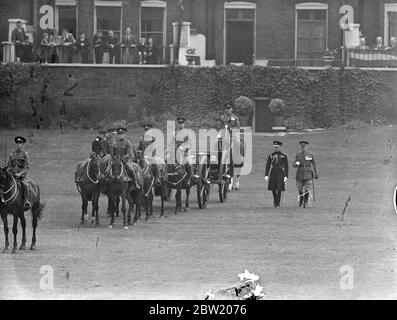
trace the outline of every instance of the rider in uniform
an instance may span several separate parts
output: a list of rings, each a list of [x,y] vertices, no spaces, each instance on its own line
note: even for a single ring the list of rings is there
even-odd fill
[[[265,174],[265,182],[268,182],[268,190],[272,191],[273,195],[275,209],[280,207],[281,194],[285,189],[285,184],[288,179],[288,161],[287,157],[280,149],[283,143],[279,141],[274,141],[273,144],[274,151],[268,156],[266,165]]]
[[[23,194],[24,200],[24,209],[27,210],[32,206],[29,200],[29,187],[25,179],[29,168],[29,162],[28,153],[22,149],[27,139],[21,136],[17,136],[14,140],[16,144],[16,150],[10,154],[10,158],[8,162],[7,167],[8,172],[14,176],[20,182]]]
[[[100,157],[102,157],[103,147],[103,139],[99,136],[98,136],[93,140],[91,150],[92,148],[92,152]]]
[[[296,179],[296,185],[298,190],[299,196],[299,206],[306,205],[309,199],[309,193],[311,186],[313,178],[318,179],[319,177],[314,157],[312,153],[307,151],[307,145],[310,143],[306,141],[300,141],[299,144],[300,144],[301,152],[298,153],[295,158],[295,162],[294,162],[292,167],[297,168]]]
[[[230,130],[235,129],[235,128],[240,129],[240,122],[238,116],[233,113],[233,107],[232,103],[229,102],[224,105],[224,108],[225,106],[224,112],[221,117],[221,122],[223,127],[227,124]]]
[[[131,178],[137,189],[141,189],[141,187],[137,176],[137,172],[133,165],[137,165],[132,162],[133,158],[134,159],[136,152],[132,146],[130,141],[125,138],[125,136],[127,129],[122,127],[117,129],[117,133],[118,135],[113,145],[113,154],[119,156],[122,160],[125,166],[126,171],[128,176]]]
[[[185,132],[188,134],[181,140],[177,139],[179,131],[186,130],[185,125],[186,119],[180,115],[177,119],[176,133],[173,137],[174,143],[175,141],[176,155],[175,153],[177,163],[184,164],[185,169],[187,174],[187,184],[190,185],[191,183],[191,179],[193,171],[191,163],[193,160],[189,154],[192,148],[191,144],[193,139],[192,139],[190,130]]]
[[[153,136],[150,137],[150,141],[146,136],[146,140],[145,138],[145,134],[152,128],[152,125],[150,124],[144,124],[143,126],[145,133],[142,135],[141,135],[139,143],[137,150],[142,152],[145,156],[145,150],[155,142],[155,137]],[[156,156],[156,149],[152,148],[154,149],[150,149],[150,154],[148,154],[149,156],[154,157]]]

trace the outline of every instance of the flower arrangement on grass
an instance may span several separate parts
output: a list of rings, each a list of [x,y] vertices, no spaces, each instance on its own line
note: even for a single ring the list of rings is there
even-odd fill
[[[219,290],[214,293],[210,290],[206,294],[205,300],[214,300],[224,298],[230,299],[247,300],[262,300],[265,298],[265,294],[263,292],[262,294],[263,288],[259,283],[259,276],[251,273],[246,269],[244,273],[238,274],[238,276],[240,279],[240,283],[224,289]]]

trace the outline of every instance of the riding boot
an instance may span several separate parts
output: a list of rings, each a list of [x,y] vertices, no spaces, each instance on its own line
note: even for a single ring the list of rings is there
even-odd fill
[[[304,196],[303,197],[302,193],[299,193],[299,206],[300,208],[303,204],[303,200]]]
[[[141,188],[136,172],[131,168],[127,166],[128,167],[130,171],[129,176],[131,177],[132,181],[134,184],[137,190],[140,190]]]
[[[31,204],[29,200],[29,187],[25,182],[21,180],[21,185],[23,194],[24,202],[24,209],[27,210],[31,208]]]
[[[188,161],[185,165],[185,169],[187,174],[187,185],[191,186],[190,185],[191,183],[192,171],[192,167],[190,163]]]
[[[151,165],[151,168],[155,179],[155,183],[156,185],[160,185],[161,183],[160,179],[159,176],[160,178],[159,170],[157,165]]]

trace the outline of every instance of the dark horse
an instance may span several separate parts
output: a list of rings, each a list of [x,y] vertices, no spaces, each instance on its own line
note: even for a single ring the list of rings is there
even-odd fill
[[[182,207],[181,190],[184,189],[186,193],[185,207],[184,211],[190,211],[189,206],[189,200],[191,185],[191,180],[188,185],[188,175],[184,165],[179,163],[174,164],[167,164],[167,174],[168,178],[167,179],[168,187],[171,189],[176,189],[176,193],[175,198],[176,202],[175,213],[182,212]]]
[[[140,217],[141,213],[141,205],[142,191],[136,189],[130,178],[128,176],[125,169],[125,165],[119,156],[111,156],[110,172],[106,176],[109,186],[108,190],[112,205],[111,216],[110,228],[112,228],[114,223],[115,204],[121,196],[123,220],[123,225],[124,229],[128,229],[128,225],[131,225],[131,213],[135,204],[135,214],[133,224],[135,224]],[[138,178],[142,183],[143,179],[143,172],[140,167],[138,170]],[[126,199],[129,204],[128,216],[127,217],[126,203]]]
[[[14,240],[12,253],[15,253],[17,249],[17,229],[18,219],[20,219],[23,232],[21,245],[19,249],[22,250],[26,249],[26,220],[24,214],[24,199],[20,184],[10,173],[8,173],[6,168],[0,168],[0,212],[4,227],[5,241],[5,246],[3,253],[8,252],[9,244],[8,235],[9,231],[7,218],[8,214],[13,215],[13,229]],[[44,208],[44,204],[40,202],[40,193],[39,186],[31,180],[27,180],[29,187],[29,200],[32,206],[31,208],[32,216],[33,235],[30,249],[35,251],[36,239],[36,231],[38,220],[41,216],[42,211]]]
[[[88,205],[88,201],[92,201],[92,224],[94,221],[96,226],[100,225],[99,220],[99,199],[101,187],[100,180],[101,173],[100,166],[100,161],[99,156],[91,152],[89,159],[81,162],[77,165],[77,169],[75,173],[75,182],[78,190],[81,196],[82,202],[82,207],[81,224],[84,224],[88,217],[87,210]]]
[[[143,200],[145,208],[146,214],[146,221],[153,215],[153,194],[161,197],[161,209],[160,218],[163,217],[165,218],[164,206],[164,202],[168,200],[167,197],[168,192],[167,183],[167,169],[164,162],[160,158],[156,157],[150,157],[144,156],[143,152],[139,151],[136,160],[143,170],[143,177],[144,181],[143,188]]]

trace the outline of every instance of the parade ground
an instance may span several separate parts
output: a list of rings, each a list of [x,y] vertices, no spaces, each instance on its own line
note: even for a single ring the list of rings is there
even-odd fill
[[[80,226],[81,200],[74,182],[74,174],[77,163],[87,157],[96,131],[83,130],[57,131],[35,131],[31,143],[24,146],[30,157],[29,176],[38,183],[46,206],[38,226],[36,251],[29,250],[0,254],[0,299],[204,299],[207,291],[216,291],[239,282],[237,275],[246,269],[259,276],[267,299],[397,299],[397,215],[394,210],[392,198],[397,183],[396,148],[397,126],[384,126],[351,130],[332,129],[318,132],[277,136],[284,143],[283,150],[289,157],[290,176],[279,209],[273,208],[272,196],[264,182],[264,166],[275,136],[253,136],[253,169],[250,175],[241,177],[240,190],[231,192],[225,203],[219,203],[217,185],[212,187],[207,209],[198,209],[195,186],[191,194],[191,211],[174,215],[175,198],[165,204],[168,219],[159,219],[159,198],[155,198],[154,217],[148,222],[142,221],[126,230],[122,229],[122,218],[118,218],[113,229],[108,228],[110,218],[106,214],[106,196],[100,195],[100,228],[90,224]],[[311,198],[311,207],[299,209],[292,165],[300,140],[310,141],[309,150],[315,155],[320,178],[315,181],[315,202]],[[1,131],[0,153],[3,161],[5,148],[3,137],[6,136],[8,156],[14,147],[13,138],[17,135],[27,135],[27,130],[14,131]],[[54,279],[53,288],[43,287],[43,278],[48,270],[53,270]],[[127,132],[127,138],[136,146],[141,132],[140,128]],[[27,212],[28,226],[27,230],[28,246],[31,238],[31,213]],[[0,251],[4,246],[3,226],[0,221]],[[18,245],[21,241],[21,228],[19,224]],[[347,201],[347,207],[341,219]]]

